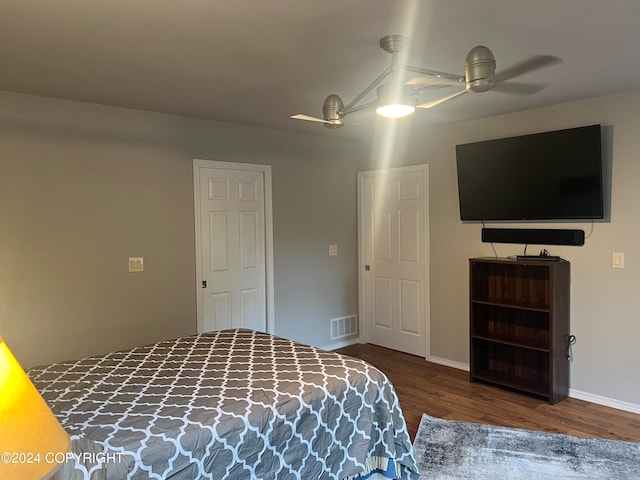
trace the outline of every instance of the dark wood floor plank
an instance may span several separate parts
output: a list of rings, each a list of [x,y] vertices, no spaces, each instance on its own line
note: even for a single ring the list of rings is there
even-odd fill
[[[583,436],[640,442],[640,415],[611,408],[572,398],[566,399],[554,405],[550,405],[544,400],[477,382],[470,383],[468,372],[428,362],[422,358],[373,345],[356,344],[337,350],[337,352],[365,360],[385,373],[394,385],[400,401],[411,438],[415,437],[423,413],[436,417],[454,420],[490,424]]]

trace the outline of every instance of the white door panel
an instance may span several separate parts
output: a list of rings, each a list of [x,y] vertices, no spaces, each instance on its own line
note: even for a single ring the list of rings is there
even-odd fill
[[[361,313],[366,341],[391,348],[422,356],[428,355],[428,182],[426,165],[359,173],[360,284],[361,300]]]
[[[198,274],[200,289],[198,293],[198,332],[232,328],[249,328],[267,332],[268,302],[268,261],[270,254],[267,250],[270,230],[267,223],[270,204],[265,187],[265,167],[259,166],[254,171],[247,164],[223,164],[226,168],[215,165],[220,162],[194,161],[194,172],[196,184],[196,223],[198,258]],[[213,166],[202,165],[212,162]]]

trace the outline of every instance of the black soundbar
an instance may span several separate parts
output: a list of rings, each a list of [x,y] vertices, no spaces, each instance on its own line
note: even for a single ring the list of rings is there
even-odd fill
[[[544,255],[517,255],[516,258],[518,260],[527,260],[544,261],[557,262],[562,261],[562,258],[558,256]]]
[[[585,241],[584,231],[579,229],[523,229],[490,228],[482,228],[482,242],[487,243],[533,244],[534,245],[560,245],[583,246]]]

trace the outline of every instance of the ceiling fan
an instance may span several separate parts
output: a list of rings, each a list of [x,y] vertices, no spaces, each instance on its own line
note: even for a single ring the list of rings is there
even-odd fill
[[[326,127],[334,129],[343,126],[343,120],[346,115],[375,107],[378,114],[388,118],[399,118],[412,114],[416,108],[431,108],[468,92],[484,92],[492,89],[509,93],[524,95],[535,93],[543,89],[547,85],[526,83],[509,83],[507,80],[551,65],[560,61],[558,57],[547,55],[537,55],[524,60],[496,74],[495,57],[489,48],[481,45],[474,47],[467,55],[464,66],[464,75],[460,75],[399,63],[398,54],[408,42],[407,37],[395,34],[382,37],[379,43],[381,48],[391,55],[391,64],[351,102],[345,106],[343,100],[336,94],[328,95],[323,104],[323,118],[302,114],[292,115],[290,118],[321,123]],[[433,88],[459,87],[458,91],[443,97],[422,103],[418,99],[421,94]],[[360,103],[376,86],[376,100]],[[406,72],[416,73],[421,75],[405,80]]]

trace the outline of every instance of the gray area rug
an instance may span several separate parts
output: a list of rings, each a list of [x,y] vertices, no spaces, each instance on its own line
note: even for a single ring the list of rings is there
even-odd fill
[[[640,443],[588,438],[479,424],[438,419],[424,414],[414,442],[414,454],[418,464],[421,480],[526,479],[554,480],[597,479],[640,480]]]

